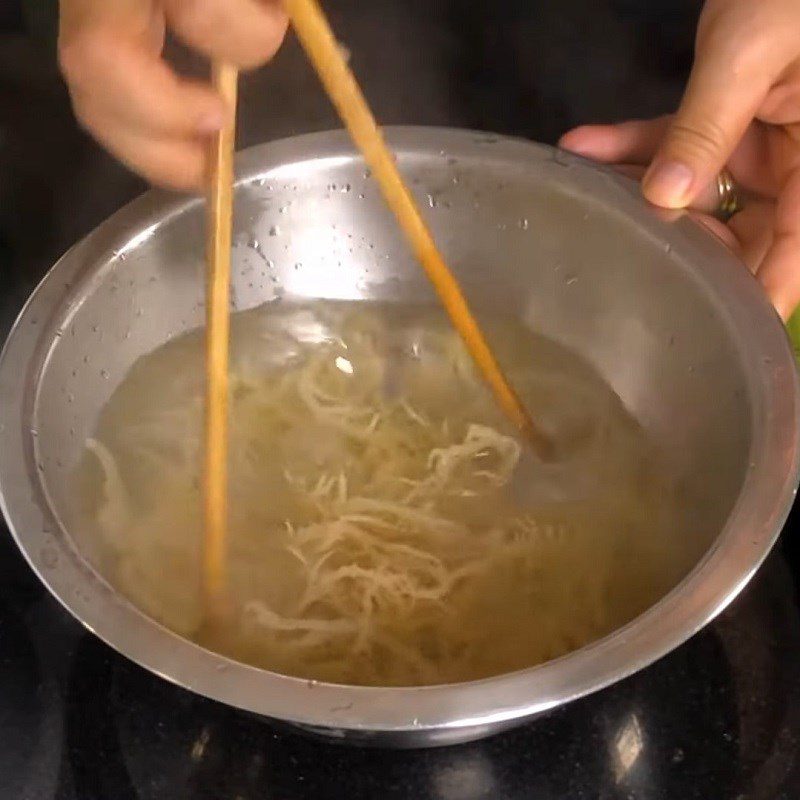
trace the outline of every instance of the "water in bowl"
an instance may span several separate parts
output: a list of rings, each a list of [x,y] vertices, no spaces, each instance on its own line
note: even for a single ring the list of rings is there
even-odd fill
[[[226,631],[204,632],[200,588],[203,337],[199,330],[175,339],[137,361],[104,409],[76,473],[75,514],[85,550],[108,581],[143,611],[175,631],[238,660],[288,675],[347,684],[418,685],[466,681],[528,667],[557,657],[613,631],[653,604],[684,575],[696,556],[674,531],[682,523],[670,476],[662,469],[659,452],[607,383],[576,354],[508,319],[487,319],[486,329],[508,376],[538,422],[556,441],[557,459],[518,470],[524,446],[507,426],[443,315],[434,307],[318,302],[306,305],[274,304],[235,315],[232,322],[230,500],[228,575],[232,616]]]

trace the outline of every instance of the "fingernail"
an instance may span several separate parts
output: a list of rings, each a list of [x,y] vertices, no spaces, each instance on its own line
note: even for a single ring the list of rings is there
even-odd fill
[[[572,129],[562,135],[557,144],[557,148],[579,155],[588,155],[583,137],[576,135],[576,129]]]
[[[675,161],[657,161],[650,168],[644,178],[642,184],[644,193],[648,200],[657,205],[667,208],[683,208],[690,200],[689,194],[694,181],[694,173],[689,167],[682,163]]]
[[[204,134],[212,134],[221,130],[224,125],[224,118],[222,113],[216,112],[210,112],[199,119],[197,127],[199,133]]]
[[[559,148],[570,153],[585,157],[591,157],[593,151],[588,147],[587,147],[585,142],[572,142],[567,140],[565,141],[559,142]]]

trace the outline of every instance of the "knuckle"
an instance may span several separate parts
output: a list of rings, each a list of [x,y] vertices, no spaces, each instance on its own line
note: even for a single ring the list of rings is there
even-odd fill
[[[264,54],[263,49],[258,49],[246,46],[243,44],[237,50],[234,58],[230,59],[235,63],[238,68],[244,71],[254,70],[261,66],[268,60],[269,56]]]
[[[170,4],[170,23],[175,32],[188,44],[208,56],[215,57],[224,57],[230,61],[229,54],[222,51],[220,44],[223,39],[221,32],[224,28],[218,14],[214,12],[217,6],[204,0],[173,0]]]
[[[272,58],[280,46],[284,36],[286,28],[271,23],[259,25],[257,29],[252,29],[247,36],[239,36],[235,50],[230,54],[230,58],[240,69],[249,70],[262,66]]]
[[[79,128],[90,135],[98,141],[102,139],[102,131],[96,123],[95,116],[92,111],[91,107],[73,97],[72,102],[73,112]]]
[[[97,54],[101,46],[101,34],[96,31],[87,31],[59,41],[58,50],[59,67],[67,83],[73,86],[82,86],[88,83],[91,78],[93,66],[97,59]]]
[[[74,115],[81,128],[88,131],[93,127],[93,117],[90,106],[78,95],[72,93],[71,100]]]
[[[272,57],[282,42],[288,21],[282,11],[264,7],[256,17],[247,17],[254,23],[248,27],[231,15],[236,11],[223,3],[206,0],[171,0],[169,8],[170,23],[174,30],[191,45],[209,55],[223,57],[241,69],[251,69],[261,65]]]
[[[677,120],[673,123],[670,134],[672,147],[679,150],[694,160],[704,160],[715,158],[729,146],[728,135],[724,129],[712,119],[705,119],[692,122]]]
[[[109,64],[117,58],[120,36],[112,30],[101,28],[90,28],[68,38],[59,41],[58,50],[58,59],[61,72],[69,86],[89,93],[97,83],[97,77],[106,71]]]
[[[172,25],[185,36],[202,41],[213,31],[213,24],[202,0],[174,0],[170,4],[170,14]]]
[[[289,23],[288,16],[280,5],[270,11],[269,15],[267,32],[265,37],[269,50],[270,58],[276,52],[281,45],[285,37]]]
[[[270,59],[274,56],[281,46],[284,40],[288,26],[288,20],[285,18],[278,21],[272,26],[270,35],[267,44],[267,58]]]

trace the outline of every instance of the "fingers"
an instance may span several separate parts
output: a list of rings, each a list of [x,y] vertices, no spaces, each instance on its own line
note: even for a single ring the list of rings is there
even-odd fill
[[[775,125],[790,125],[800,122],[800,60],[798,60],[785,72],[781,76],[779,81],[770,90],[759,111],[759,118],[767,123]]]
[[[59,58],[78,120],[102,145],[131,168],[154,183],[174,189],[198,189],[203,184],[203,136],[221,127],[228,111],[211,87],[179,79],[160,58],[164,32],[164,18],[157,13],[159,5],[142,0],[105,0],[101,3],[84,0],[62,0]]]
[[[203,149],[208,135],[222,128],[229,114],[233,114],[211,86],[178,77],[161,58],[165,28],[170,22],[178,35],[203,53],[241,66],[252,66],[270,59],[281,42],[287,23],[277,0],[61,0],[60,62],[79,122],[114,155],[153,183],[175,189],[200,189],[204,181]]]
[[[143,48],[139,42],[129,40],[114,31],[106,29],[83,34],[81,38],[62,47],[61,61],[78,118],[94,133],[100,119],[113,118],[138,133],[159,136],[179,136],[206,135],[221,128],[227,114],[232,113],[210,86],[179,78],[159,57]]]
[[[694,211],[690,212],[693,219],[701,224],[718,238],[728,247],[739,256],[753,274],[757,273],[772,242],[772,227],[774,212],[774,203],[767,201],[755,201],[744,210],[731,219],[727,225],[715,217]]]
[[[645,166],[650,163],[670,125],[671,117],[665,116],[650,120],[625,122],[614,125],[584,126],[573,130],[564,135],[558,144],[563,148],[600,162],[614,164],[619,171],[636,180],[642,180],[646,172]],[[714,181],[700,188],[689,208],[706,214],[714,214],[719,203],[719,197],[715,175]]]
[[[789,177],[775,209],[775,219],[772,244],[758,272],[758,277],[784,321],[788,319],[800,302],[800,169]]]
[[[726,246],[738,255],[741,255],[741,246],[739,241],[729,227],[715,217],[705,214],[701,212],[691,211],[690,216],[718,239]]]
[[[224,61],[244,69],[256,67],[270,60],[281,44],[286,31],[287,19],[279,0],[165,0],[165,9],[169,26],[186,44],[214,59]]]
[[[728,223],[728,228],[740,244],[741,250],[740,255],[752,273],[756,274],[762,265],[773,242],[773,232],[775,212],[775,205],[774,201],[754,200],[745,205],[744,210],[734,216]]]
[[[664,136],[669,124],[670,117],[665,116],[647,120],[632,120],[613,125],[588,125],[573,129],[564,135],[559,142],[559,147],[603,163],[649,164]]]
[[[773,24],[772,20],[761,20],[756,5],[741,12],[751,14],[753,19],[740,19],[737,10],[718,12],[700,27],[696,60],[682,103],[643,182],[644,195],[653,203],[670,208],[686,207],[714,177],[728,160],[766,97],[770,87],[786,65],[779,50],[761,28]],[[712,3],[707,8],[721,5]]]
[[[189,191],[201,189],[204,181],[204,136],[221,127],[228,110],[211,87],[179,79],[159,57],[144,49],[139,42],[126,40],[112,30],[83,31],[80,38],[62,48],[62,67],[69,86],[75,113],[80,124],[111,153],[150,182],[171,189]]]
[[[93,132],[100,144],[125,165],[154,185],[178,191],[198,191],[205,185],[206,177],[207,148],[203,140],[194,138],[158,137],[139,132],[112,117],[96,117]]]
[[[720,200],[715,179],[701,188],[690,205],[692,217],[741,257],[752,273],[757,273],[781,313],[786,317],[800,300],[800,234],[795,235],[794,226],[800,227],[800,189],[794,190],[797,197],[785,191],[781,201],[781,211],[785,232],[775,240],[773,236],[776,213],[776,202],[755,195],[748,197],[744,210],[734,216],[726,225],[713,216]],[[558,144],[563,148],[600,162],[611,163],[621,173],[635,180],[641,179],[669,123],[668,117],[647,121],[633,121],[615,125],[583,126],[565,134]],[[731,167],[735,173],[747,177],[756,190],[767,189],[763,194],[773,194],[774,187],[765,181],[764,171],[770,160],[763,129],[754,126],[747,132],[732,158]]]

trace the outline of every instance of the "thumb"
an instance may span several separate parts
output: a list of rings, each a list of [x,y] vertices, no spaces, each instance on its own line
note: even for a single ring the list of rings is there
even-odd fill
[[[707,39],[707,47],[700,41],[696,60],[682,102],[642,183],[645,197],[656,205],[668,208],[684,208],[695,200],[700,192],[712,182],[728,160],[756,114],[773,81],[768,56],[761,60],[752,56],[753,46],[736,37],[747,57],[732,49],[729,38],[714,36]]]

